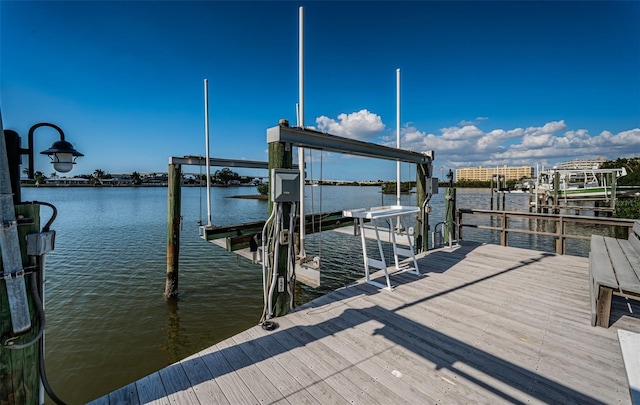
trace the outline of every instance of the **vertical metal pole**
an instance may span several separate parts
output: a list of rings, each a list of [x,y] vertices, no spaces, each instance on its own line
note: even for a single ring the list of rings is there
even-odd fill
[[[204,79],[204,94],[205,116],[205,138],[206,160],[205,164],[206,168],[207,184],[207,225],[212,226],[211,199],[211,189],[210,166],[209,126],[209,107],[208,84],[208,79]]]
[[[300,173],[300,194],[299,211],[300,215],[299,224],[299,255],[300,259],[306,258],[305,243],[305,208],[304,203],[305,173],[304,148],[298,146],[298,162]],[[299,7],[299,93],[298,126],[304,128],[304,42],[304,7]]]
[[[401,111],[400,100],[400,71],[399,67],[396,71],[396,142],[396,146],[399,150],[401,146],[400,135],[401,119],[400,115]],[[396,169],[397,173],[396,196],[396,205],[401,206],[400,199],[401,195],[400,191],[401,185],[401,165],[400,161],[397,161]],[[397,217],[397,228],[400,229],[400,217]]]

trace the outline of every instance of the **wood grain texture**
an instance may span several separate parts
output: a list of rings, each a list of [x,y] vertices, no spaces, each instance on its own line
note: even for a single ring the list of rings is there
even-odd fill
[[[201,403],[212,403],[204,393],[232,404],[259,403],[385,404],[422,403],[550,403],[631,404],[629,389],[616,331],[619,325],[640,333],[640,316],[624,312],[627,306],[621,297],[614,297],[609,328],[593,328],[590,324],[589,259],[579,257],[563,256],[516,248],[464,243],[459,248],[434,250],[418,257],[423,276],[400,273],[393,274],[395,291],[385,291],[360,281],[305,304],[286,316],[274,319],[280,327],[270,333],[256,326],[178,363]],[[185,384],[183,378],[171,387],[161,370],[157,378],[145,379],[161,384],[167,399]],[[141,385],[139,381],[136,385],[142,404]],[[381,277],[382,271],[372,274],[372,278]]]

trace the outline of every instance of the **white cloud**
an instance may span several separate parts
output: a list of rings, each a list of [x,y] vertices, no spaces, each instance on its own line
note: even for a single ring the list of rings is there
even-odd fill
[[[475,138],[482,136],[483,133],[474,125],[467,125],[462,127],[455,127],[443,128],[441,129],[442,135],[445,139],[456,140]]]
[[[475,125],[482,121],[484,121],[488,119],[488,117],[477,116],[474,120],[464,120],[460,121],[458,125],[460,126]]]
[[[418,151],[435,150],[437,160],[434,164],[448,167],[490,166],[507,164],[514,166],[556,163],[573,159],[603,157],[610,159],[621,157],[640,156],[640,128],[623,131],[615,134],[605,130],[597,136],[591,136],[587,129],[568,130],[565,122],[561,120],[547,123],[541,126],[531,126],[526,128],[496,129],[484,132],[473,126],[443,128],[440,135],[429,134],[414,127],[405,127],[403,133],[402,148]]]
[[[401,131],[401,148],[418,152],[435,151],[436,158],[435,165],[453,168],[458,167],[508,165],[514,166],[544,164],[554,164],[570,160],[603,157],[608,160],[623,157],[640,156],[640,127],[615,133],[604,131],[594,137],[587,129],[568,129],[564,120],[546,122],[540,126],[517,127],[510,129],[499,128],[483,131],[474,123],[460,121],[463,125],[441,128],[437,134],[427,132],[418,128],[412,123],[405,124]],[[316,118],[318,129],[337,135],[379,143],[387,146],[396,147],[396,137],[394,131],[384,131],[385,127],[380,116],[365,110],[348,114],[340,114],[336,120],[323,116]],[[487,117],[476,117],[473,122],[485,121]]]
[[[349,138],[363,140],[370,140],[379,136],[385,127],[380,116],[365,109],[349,114],[343,113],[337,116],[338,121],[325,116],[316,117],[316,123],[319,130],[328,133]]]

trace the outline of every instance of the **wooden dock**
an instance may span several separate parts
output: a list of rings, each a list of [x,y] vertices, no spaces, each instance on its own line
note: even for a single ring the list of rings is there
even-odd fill
[[[276,320],[280,328],[270,332],[256,326],[96,400],[90,404],[304,404],[385,404],[524,403],[631,404],[627,379],[616,332],[618,328],[640,332],[640,304],[615,301],[609,328],[590,327],[588,259],[509,247],[466,243],[457,248],[436,250],[418,258],[422,277],[404,273],[392,275],[393,293],[361,282],[323,296]]]

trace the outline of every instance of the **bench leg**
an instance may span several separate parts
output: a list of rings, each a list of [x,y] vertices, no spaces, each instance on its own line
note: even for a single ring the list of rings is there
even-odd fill
[[[607,328],[609,327],[609,322],[611,306],[612,296],[612,289],[607,287],[599,286],[598,295],[596,305],[596,326],[599,326]]]

